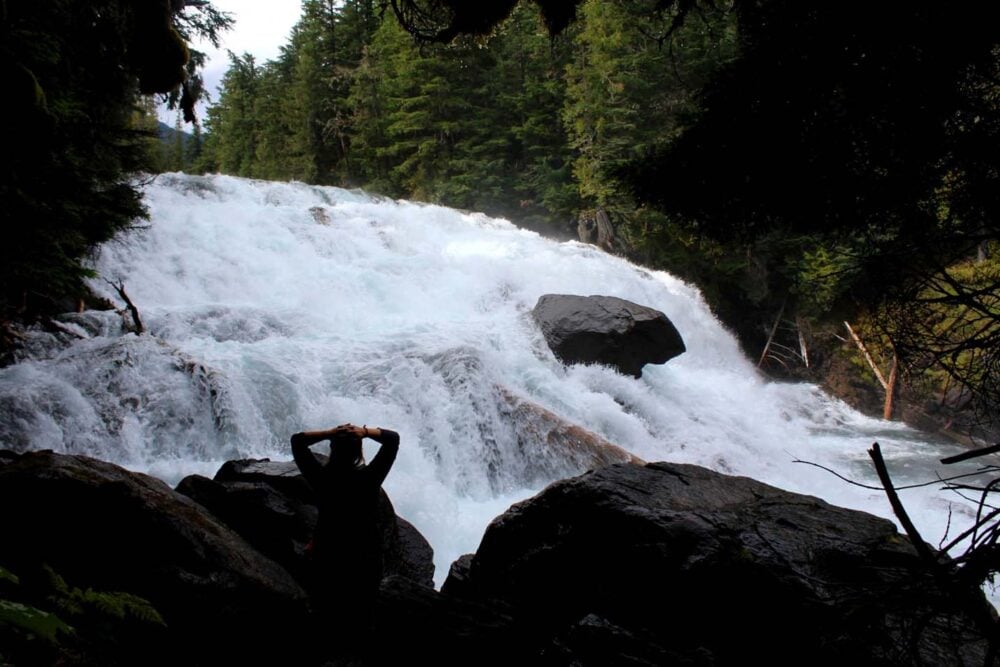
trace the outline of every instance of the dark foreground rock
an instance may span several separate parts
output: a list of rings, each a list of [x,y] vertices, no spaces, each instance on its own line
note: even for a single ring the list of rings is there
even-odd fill
[[[520,663],[533,664],[534,647],[527,639],[530,635],[528,628],[521,627],[502,604],[462,599],[441,593],[402,577],[395,576],[383,579],[378,607],[376,634],[379,640],[372,643],[366,664],[383,666],[414,665],[473,665],[506,666]]]
[[[77,588],[129,592],[148,600],[165,619],[170,640],[162,646],[149,646],[140,661],[145,664],[207,664],[274,661],[291,653],[281,638],[298,634],[307,619],[306,593],[282,567],[260,553],[197,504],[150,476],[133,473],[111,464],[80,456],[66,456],[44,451],[0,458],[0,504],[4,515],[0,531],[0,564],[28,581],[44,563]]]
[[[546,294],[541,297],[532,312],[533,317],[539,325],[548,344],[558,358],[567,363],[596,363],[613,366],[623,373],[640,377],[643,366],[648,363],[661,364],[683,353],[686,349],[683,340],[674,326],[662,312],[615,297]]]
[[[994,618],[980,591],[947,591],[927,573],[909,543],[886,520],[690,465],[618,464],[557,483],[493,520],[477,553],[457,560],[441,593],[407,576],[389,575],[381,585],[373,636],[363,638],[364,664],[603,666],[798,664],[819,665],[983,665],[986,647],[976,624]],[[21,660],[32,644],[0,615],[0,660],[23,664],[338,664],[330,627],[308,613],[303,592],[286,570],[225,526],[201,506],[152,478],[84,457],[0,452],[0,501],[5,512],[0,537],[0,611],[10,614],[9,599],[44,606],[51,598],[26,599],[29,575],[44,562],[80,589],[130,592],[149,600],[164,617],[168,627],[139,636],[123,647],[117,625],[100,629],[82,653],[68,643],[44,660]],[[220,497],[234,522],[271,530],[284,536],[260,548],[296,551],[307,532],[309,517],[302,481],[288,465],[260,460],[228,463],[216,480],[191,479]],[[14,654],[3,644],[10,636],[21,641]],[[15,583],[6,569],[23,577]]]
[[[749,664],[982,665],[986,649],[970,614],[989,614],[986,600],[978,593],[959,603],[926,574],[911,546],[887,520],[829,505],[819,499],[785,492],[746,478],[726,476],[693,466],[658,463],[645,466],[615,465],[552,485],[537,496],[513,507],[491,523],[475,556],[457,565],[443,590],[477,602],[500,601],[520,624],[534,629],[535,655],[540,664],[580,665]]]
[[[312,490],[301,475],[294,462],[273,462],[267,459],[228,461],[211,480],[202,476],[193,475],[183,479],[176,489],[205,507],[239,534],[262,553],[282,565],[304,585],[308,585],[309,567],[305,549],[312,537],[318,514]],[[433,586],[433,551],[429,543],[409,522],[397,516],[388,495],[382,492],[378,516],[383,536],[384,571],[386,576],[399,575],[427,586]]]

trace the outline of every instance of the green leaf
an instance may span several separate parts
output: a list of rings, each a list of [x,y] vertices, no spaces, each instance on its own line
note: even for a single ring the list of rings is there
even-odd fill
[[[59,633],[72,633],[74,629],[54,614],[20,603],[0,598],[0,623],[10,625],[21,629],[43,638],[52,643],[57,643]]]
[[[15,584],[19,584],[20,582],[19,578],[15,575],[1,566],[0,567],[0,579],[6,580],[11,582]]]

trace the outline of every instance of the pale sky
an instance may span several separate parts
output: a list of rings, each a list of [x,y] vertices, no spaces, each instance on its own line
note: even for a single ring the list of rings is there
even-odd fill
[[[214,6],[233,15],[235,22],[233,28],[223,34],[221,48],[216,50],[209,44],[198,44],[194,46],[208,55],[208,61],[204,70],[205,88],[214,103],[218,97],[217,89],[228,66],[227,49],[240,55],[246,52],[253,54],[260,63],[278,56],[280,47],[286,43],[292,28],[299,18],[301,11],[301,0],[211,0]],[[172,126],[177,113],[161,108],[160,115],[162,121]],[[205,104],[199,104],[198,110],[199,122],[205,117]],[[190,126],[185,126],[185,131],[190,131]]]

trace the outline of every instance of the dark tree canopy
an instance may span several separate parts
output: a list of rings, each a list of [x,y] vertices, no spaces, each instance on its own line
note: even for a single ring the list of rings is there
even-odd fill
[[[738,4],[741,57],[722,69],[703,91],[703,109],[670,146],[629,166],[622,175],[641,199],[712,238],[810,237],[837,249],[833,264],[815,277],[838,281],[842,296],[868,309],[889,351],[908,371],[944,373],[941,392],[951,391],[957,402],[976,407],[984,422],[996,424],[1000,395],[1000,279],[988,258],[1000,237],[1000,8],[992,3],[876,3],[859,8],[836,4],[772,0],[766,3]]]
[[[775,0],[764,3],[737,3],[742,57],[719,73],[704,92],[704,111],[667,150],[635,166],[628,175],[646,201],[718,233],[730,234],[735,229],[750,236],[778,227],[806,233],[831,229],[933,231],[941,222],[942,206],[952,207],[946,214],[972,232],[999,221],[997,180],[998,129],[995,105],[996,88],[997,8],[993,3],[869,3],[848,8],[847,3],[813,3]]]
[[[477,2],[469,2],[462,0],[390,0],[391,7],[402,25],[417,38],[426,41],[449,42],[460,35],[484,35],[489,33],[499,24],[508,18],[519,0],[488,0]],[[582,0],[535,0],[543,19],[551,34],[558,34],[575,19],[576,9]]]
[[[149,166],[146,136],[135,123],[140,94],[173,94],[176,101],[188,75],[190,54],[184,38],[191,34],[205,34],[193,15],[209,12],[213,31],[224,29],[231,21],[204,3],[188,5],[178,0],[101,0],[96,2],[5,0],[0,8],[0,68],[5,96],[2,112],[4,127],[0,173],[0,220],[5,238],[0,248],[0,321],[23,319],[68,306],[84,292],[81,280],[87,273],[79,261],[91,249],[144,216],[140,192],[131,179]],[[191,93],[185,103],[194,104]]]

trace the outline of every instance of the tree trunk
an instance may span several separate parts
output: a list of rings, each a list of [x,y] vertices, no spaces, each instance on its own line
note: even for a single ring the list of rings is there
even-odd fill
[[[888,384],[878,367],[875,363],[864,344],[847,321],[843,322],[851,337],[859,349],[880,383],[884,389],[888,389]]]
[[[784,312],[786,300],[783,300],[781,307],[772,327],[761,355],[758,362],[757,367],[760,368],[767,356]]]
[[[894,354],[889,379],[887,384],[883,415],[884,419],[888,420],[892,419],[894,396],[898,370],[898,357]]]

